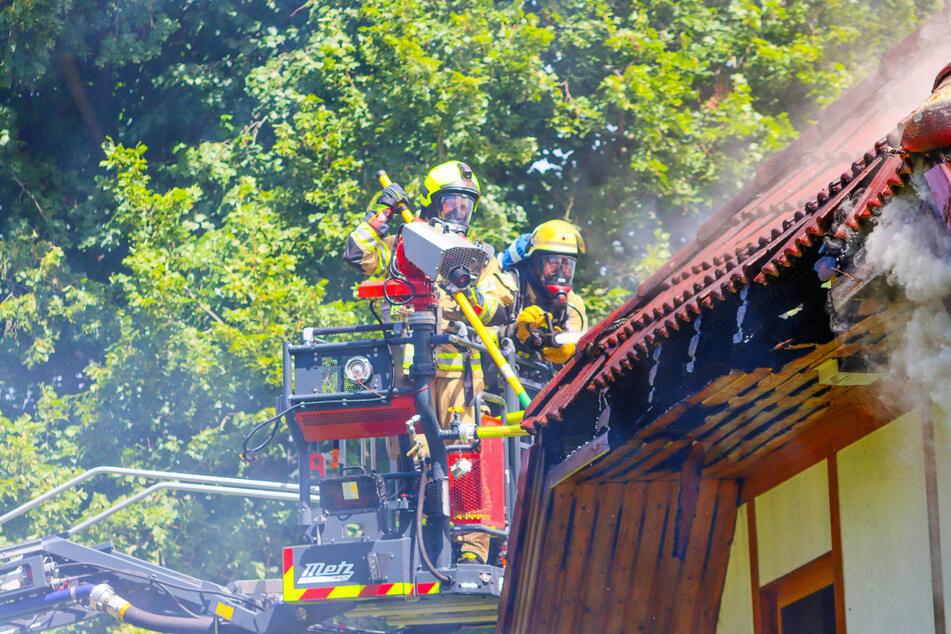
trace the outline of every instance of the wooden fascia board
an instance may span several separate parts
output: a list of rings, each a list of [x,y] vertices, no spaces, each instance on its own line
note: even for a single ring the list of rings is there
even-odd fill
[[[867,408],[857,403],[876,398],[874,394],[867,392],[863,397],[856,397],[853,401],[834,411],[812,427],[735,475],[742,483],[740,498],[741,504],[772,488],[796,474],[816,464],[882,427],[901,414],[880,409]]]

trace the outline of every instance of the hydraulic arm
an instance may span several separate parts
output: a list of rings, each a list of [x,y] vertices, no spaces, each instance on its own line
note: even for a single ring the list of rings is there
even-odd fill
[[[267,583],[246,592],[237,584],[223,586],[189,576],[113,551],[111,543],[88,547],[57,537],[49,537],[0,549],[0,632],[43,631],[105,615],[140,628],[162,632],[186,632],[261,633],[301,631],[310,624],[326,620],[350,608],[351,604],[289,605],[278,599],[279,587],[267,588]]]

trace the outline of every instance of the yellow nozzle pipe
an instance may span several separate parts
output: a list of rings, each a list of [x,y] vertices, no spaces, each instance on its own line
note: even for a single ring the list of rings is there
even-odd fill
[[[455,292],[454,299],[482,340],[503,376],[516,393],[523,407],[527,408],[531,400],[512,369],[499,350],[494,341],[481,321],[463,292]]]
[[[516,424],[522,422],[524,415],[524,410],[519,411],[506,414],[505,420],[506,424]],[[482,418],[483,424],[490,423],[496,425],[502,425],[503,423],[502,419],[498,417],[483,414]]]
[[[529,432],[516,423],[515,425],[495,426],[486,426],[478,427],[476,431],[477,437],[481,439],[492,438],[504,438],[526,436]]]
[[[415,218],[405,202],[400,201],[398,204],[399,210],[402,217],[405,222],[410,222]],[[385,188],[392,184],[392,180],[388,176],[384,170],[380,170],[376,173],[381,186]]]

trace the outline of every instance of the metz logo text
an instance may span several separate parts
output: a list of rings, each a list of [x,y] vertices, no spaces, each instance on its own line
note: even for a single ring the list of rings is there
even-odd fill
[[[349,580],[354,575],[354,565],[348,562],[344,561],[337,564],[329,565],[323,562],[309,563],[305,565],[302,573],[298,580],[298,583],[318,583],[341,582]]]

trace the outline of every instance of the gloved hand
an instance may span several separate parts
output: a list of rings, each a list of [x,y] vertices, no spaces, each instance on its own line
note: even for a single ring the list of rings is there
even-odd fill
[[[561,346],[553,347],[542,347],[542,353],[545,359],[550,362],[556,364],[565,364],[574,354],[577,346],[573,343],[569,343]]]
[[[393,214],[398,212],[399,203],[406,203],[409,207],[409,202],[405,191],[397,183],[393,183],[379,193],[374,203],[366,214],[364,220],[381,236],[387,232],[389,225],[389,221]]]
[[[522,345],[531,338],[533,330],[546,329],[550,316],[540,307],[536,305],[531,305],[522,310],[517,317],[516,322],[516,337]]]
[[[488,323],[494,315],[494,310],[497,306],[494,300],[486,296],[475,287],[470,287],[465,294],[476,314],[483,323]]]
[[[384,189],[383,189],[377,198],[376,204],[388,207],[394,212],[398,212],[400,203],[404,203],[413,211],[406,193],[400,185],[396,183],[392,183]]]

